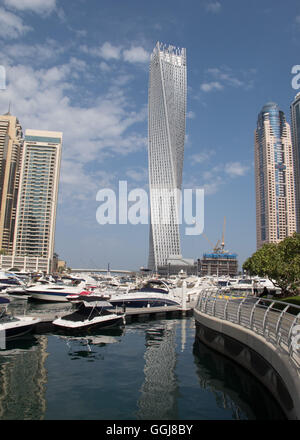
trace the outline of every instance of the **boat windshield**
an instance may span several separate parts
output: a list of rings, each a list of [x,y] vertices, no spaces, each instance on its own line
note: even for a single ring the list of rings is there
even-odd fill
[[[252,280],[242,279],[243,280],[239,280],[238,284],[252,284]]]

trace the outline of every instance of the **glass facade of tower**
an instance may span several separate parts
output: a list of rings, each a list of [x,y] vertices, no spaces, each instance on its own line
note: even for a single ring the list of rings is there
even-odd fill
[[[255,136],[255,163],[256,185],[256,210],[257,232],[257,246],[259,247],[268,242],[278,242],[295,232],[296,225],[295,212],[294,177],[293,162],[293,155],[290,128],[287,122],[284,114],[275,103],[268,103],[263,108],[258,117],[257,128]]]
[[[179,231],[177,190],[181,190],[184,149],[186,108],[186,54],[185,50],[157,43],[151,56],[149,82],[148,125],[148,157],[151,217],[148,267],[153,270],[167,263],[167,258],[180,255],[180,238]]]
[[[300,93],[298,93],[295,98],[291,106],[291,121],[292,135],[294,158],[294,166],[295,182],[296,204],[296,214],[297,228],[297,232],[300,233]]]

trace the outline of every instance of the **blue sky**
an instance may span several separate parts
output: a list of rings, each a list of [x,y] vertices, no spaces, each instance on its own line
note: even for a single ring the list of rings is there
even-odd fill
[[[7,90],[0,90],[0,112],[5,113],[12,101],[12,113],[18,116],[23,128],[63,131],[64,138],[56,233],[56,252],[73,267],[108,267],[135,269],[147,264],[149,225],[99,225],[96,220],[97,192],[104,188],[118,189],[119,180],[127,180],[129,189],[148,188],[147,161],[147,104],[149,57],[157,41],[186,48],[188,84],[187,119],[183,183],[184,188],[205,188],[205,234],[214,245],[221,238],[224,215],[226,219],[225,243],[227,249],[238,254],[240,264],[256,250],[254,167],[254,132],[258,113],[267,101],[276,101],[289,119],[289,106],[297,91],[292,88],[292,66],[300,64],[300,3],[295,0],[284,2],[277,0],[189,0],[185,1],[103,0],[0,0],[0,64],[6,68]],[[182,254],[188,258],[197,258],[212,248],[203,236],[187,236],[182,233]]]

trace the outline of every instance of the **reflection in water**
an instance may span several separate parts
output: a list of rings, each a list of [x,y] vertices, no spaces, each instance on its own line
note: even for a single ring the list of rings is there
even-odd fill
[[[231,360],[221,355],[207,347],[196,338],[194,344],[193,351],[195,364],[200,386],[203,390],[208,390],[215,395],[216,402],[219,407],[231,410],[233,419],[281,420],[286,418],[279,406],[269,393],[251,374]]]
[[[0,351],[0,420],[53,419],[65,416],[72,419],[93,419],[184,420],[193,417],[198,419],[223,417],[235,419],[280,419],[284,417],[276,403],[256,379],[236,364],[206,347],[195,339],[195,328],[193,319],[171,320],[162,320],[128,325],[123,329],[117,328],[98,332],[94,331],[85,336],[69,337],[58,333],[45,335],[30,336],[15,342],[9,342],[7,349]]]
[[[67,336],[62,334],[58,335],[58,338],[65,341],[66,345],[68,348],[68,354],[72,360],[83,358],[87,358],[90,360],[104,359],[103,355],[99,351],[96,347],[103,347],[108,344],[112,344],[120,342],[120,337],[123,333],[123,328],[117,328],[115,329],[109,329],[101,331],[97,333],[96,330],[89,332],[88,336]]]
[[[37,339],[33,336],[28,336],[15,341],[8,342],[5,350],[1,350],[0,355],[0,419],[5,420],[20,420],[43,419],[46,407],[45,396],[45,386],[47,382],[47,376],[45,368],[47,339],[44,335]]]
[[[178,411],[177,407],[178,383],[175,376],[176,358],[176,321],[165,321],[163,327],[159,326],[155,326],[146,330],[146,351],[144,357],[145,361],[144,372],[144,382],[141,389],[141,395],[138,404],[137,418],[143,420],[165,420],[177,418]]]

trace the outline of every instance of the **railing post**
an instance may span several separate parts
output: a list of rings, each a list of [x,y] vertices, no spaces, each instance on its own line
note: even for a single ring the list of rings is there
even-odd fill
[[[282,311],[283,312],[281,312],[276,325],[276,329],[275,334],[276,332],[276,339],[278,345],[280,338],[279,330],[282,319],[287,310],[289,309],[290,305],[289,303]]]
[[[264,318],[263,321],[262,332],[263,330],[263,335],[265,335],[266,325],[267,320],[267,316],[269,312],[275,303],[273,300],[265,312]]]
[[[288,340],[287,340],[289,352],[290,352],[290,341],[292,333],[292,331],[297,321],[300,317],[300,313],[298,313],[293,321],[293,322],[290,328],[288,336]]]
[[[216,306],[217,297],[215,294],[214,299],[212,311],[212,316],[216,317],[215,316],[215,312]]]
[[[224,320],[227,320],[227,310],[229,301],[229,297],[228,297],[225,305],[224,312],[224,316],[223,314]]]
[[[252,329],[253,325],[253,318],[255,309],[257,305],[260,301],[260,299],[258,299],[253,306],[250,314],[250,329]]]
[[[243,304],[247,298],[246,296],[240,303],[238,307],[237,314],[237,324],[240,325],[240,319],[241,309]]]

